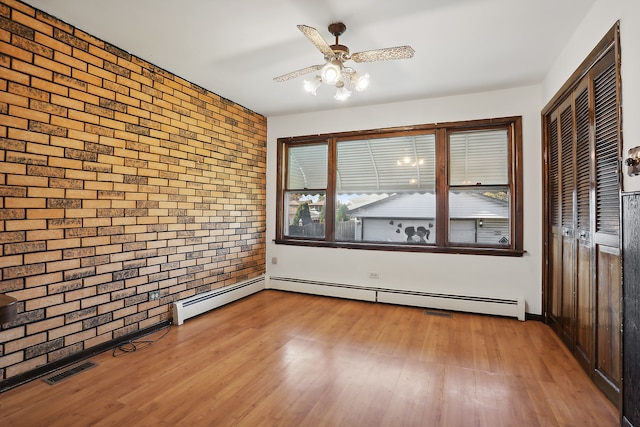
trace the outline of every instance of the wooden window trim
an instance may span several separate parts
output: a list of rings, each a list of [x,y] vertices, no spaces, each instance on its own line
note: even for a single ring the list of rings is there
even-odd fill
[[[304,246],[409,252],[444,253],[509,256],[523,256],[523,233],[522,122],[521,116],[453,122],[347,132],[279,138],[277,146],[276,233],[275,243],[280,244]],[[436,139],[436,196],[438,201],[436,216],[436,245],[409,245],[363,242],[336,242],[333,220],[335,205],[336,148],[338,141],[427,133],[434,132]],[[501,127],[509,128],[510,141],[509,152],[509,189],[511,194],[510,215],[512,224],[510,230],[511,242],[509,246],[476,245],[465,243],[449,243],[447,205],[449,188],[448,175],[448,135],[452,132],[489,129]],[[327,143],[329,148],[328,157],[328,179],[325,202],[326,222],[325,237],[320,239],[284,236],[286,179],[287,173],[284,157],[286,153],[285,147],[289,144],[304,144]]]

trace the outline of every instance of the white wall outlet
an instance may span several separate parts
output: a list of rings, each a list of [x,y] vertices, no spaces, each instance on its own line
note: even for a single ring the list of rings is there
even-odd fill
[[[369,272],[368,278],[369,277],[371,279],[379,279],[379,273],[377,272]]]
[[[276,257],[272,257],[271,259],[271,263],[274,264],[278,264],[278,258]]]

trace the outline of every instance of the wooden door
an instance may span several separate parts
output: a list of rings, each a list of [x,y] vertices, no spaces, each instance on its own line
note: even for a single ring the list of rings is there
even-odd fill
[[[592,363],[592,357],[594,349],[594,306],[593,277],[594,273],[592,260],[593,256],[592,219],[592,209],[593,169],[591,159],[593,146],[590,129],[590,104],[588,81],[585,77],[574,93],[574,103],[576,136],[575,141],[576,174],[575,189],[576,194],[575,209],[575,271],[575,354],[585,370],[589,371],[593,368]]]
[[[546,215],[545,230],[545,318],[599,387],[615,403],[619,403],[622,372],[621,307],[620,195],[620,149],[621,145],[620,120],[619,38],[616,25],[583,65],[585,69],[575,73],[575,81],[566,83],[566,89],[543,113],[546,169],[545,184]]]
[[[560,321],[562,336],[568,346],[572,347],[575,340],[575,317],[574,313],[575,307],[575,228],[574,214],[575,196],[575,154],[574,131],[574,121],[572,96],[559,107],[560,181],[561,209],[561,255],[562,259],[561,270],[561,321]]]
[[[596,290],[596,327],[595,344],[596,348],[595,373],[595,380],[603,391],[613,400],[619,396],[622,372],[621,367],[621,296],[620,215],[620,150],[621,142],[620,137],[619,90],[614,51],[612,50],[592,68],[594,100],[595,188],[595,232],[594,236],[597,285]]]
[[[560,159],[558,115],[558,110],[554,110],[547,118],[548,162],[547,192],[548,226],[549,233],[548,240],[548,262],[549,268],[547,300],[547,306],[548,322],[557,334],[561,335],[562,325],[562,271],[563,267],[562,248],[561,212],[560,189]]]

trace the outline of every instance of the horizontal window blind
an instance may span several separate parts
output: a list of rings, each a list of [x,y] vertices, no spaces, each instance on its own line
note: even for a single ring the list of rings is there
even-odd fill
[[[315,144],[311,145],[292,146],[288,148],[288,168],[287,189],[322,189],[327,187],[328,151],[327,144]]]
[[[509,166],[508,130],[494,130],[455,132],[450,134],[449,141],[449,169],[450,185],[501,185],[508,184],[509,180],[508,170]]]
[[[402,192],[418,192],[433,191],[435,187],[435,135],[431,134],[422,135],[349,141],[340,141],[337,146],[337,162],[336,185],[338,193],[345,194],[352,194],[370,192],[383,192],[387,193]]]

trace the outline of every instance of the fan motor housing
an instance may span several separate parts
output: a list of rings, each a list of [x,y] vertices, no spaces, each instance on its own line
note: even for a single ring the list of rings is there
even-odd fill
[[[337,56],[348,56],[349,54],[349,50],[347,46],[340,44],[332,44],[334,45],[330,45],[330,47]]]

